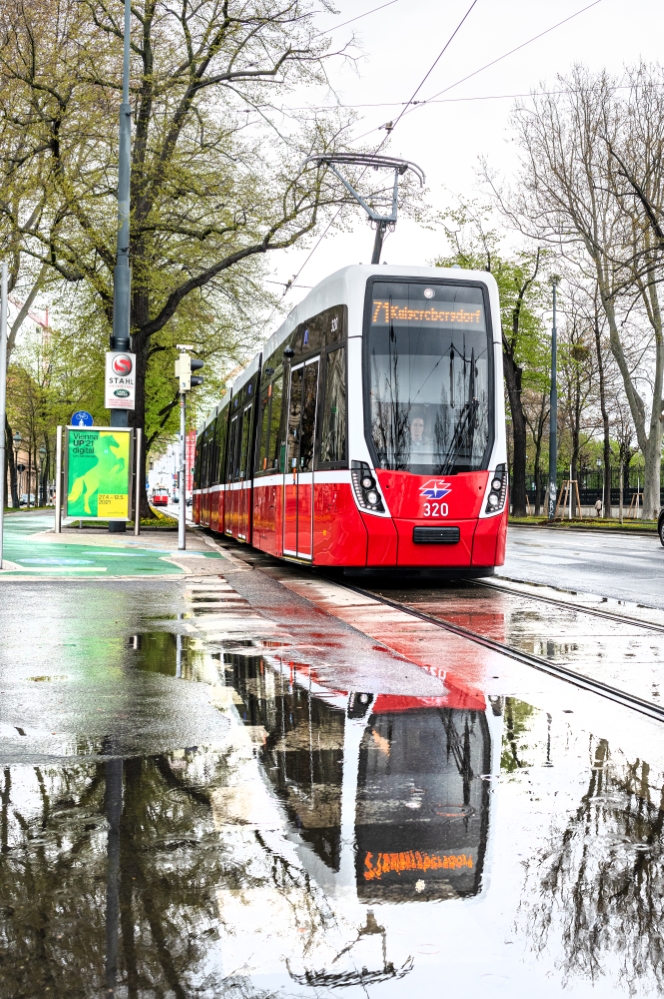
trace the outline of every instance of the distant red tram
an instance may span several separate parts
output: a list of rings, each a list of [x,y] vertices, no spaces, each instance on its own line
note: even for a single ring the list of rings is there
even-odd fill
[[[310,292],[235,381],[197,436],[193,503],[194,521],[280,557],[321,566],[377,569],[455,569],[483,575],[504,562],[507,515],[507,465],[499,304],[496,282],[489,273],[450,269],[358,265],[339,270]]]

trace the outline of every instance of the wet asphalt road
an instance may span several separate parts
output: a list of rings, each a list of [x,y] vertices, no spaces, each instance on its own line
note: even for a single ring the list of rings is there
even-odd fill
[[[566,589],[592,593],[664,609],[664,549],[656,535],[638,537],[596,532],[524,527],[509,527],[506,564],[497,571],[497,575]]]
[[[248,565],[231,545],[223,573],[166,580],[3,582],[0,619],[0,996],[15,997],[291,997],[476,996],[648,996],[664,993],[659,947],[664,930],[664,748],[661,725],[302,570],[257,557]],[[399,594],[445,619],[463,621],[512,644],[550,643],[552,657],[648,683],[660,682],[661,635],[534,603],[521,594],[449,585]]]

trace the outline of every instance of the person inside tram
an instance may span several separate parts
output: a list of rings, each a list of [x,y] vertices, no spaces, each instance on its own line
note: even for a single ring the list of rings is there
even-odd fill
[[[410,420],[410,440],[411,450],[421,449],[425,446],[424,435],[424,421],[422,417],[417,415]]]

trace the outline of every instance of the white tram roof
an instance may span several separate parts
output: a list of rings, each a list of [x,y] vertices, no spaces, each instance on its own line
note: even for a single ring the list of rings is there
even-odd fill
[[[498,309],[498,289],[493,275],[486,271],[451,268],[383,264],[375,265],[347,265],[330,275],[313,288],[291,311],[280,326],[242,372],[237,377],[232,387],[232,394],[236,395],[259,368],[263,357],[268,359],[289,336],[297,326],[328,308],[345,303],[349,311],[349,326],[361,327],[367,278],[374,276],[383,276],[387,279],[415,277],[437,279],[469,280],[482,282],[488,286],[494,305]],[[226,392],[220,405],[210,414],[199,432],[205,429],[227,402],[231,392]],[[493,322],[494,342],[500,342],[500,323]]]
[[[233,384],[232,389],[233,395],[236,395],[242,388],[259,369],[261,361],[262,353],[258,352],[243,371],[238,375]]]
[[[216,417],[226,404],[230,401],[231,395],[231,391],[229,388],[224,394],[219,404],[214,408],[212,410],[197,429],[197,438],[205,430]]]
[[[347,304],[349,311],[349,326],[357,319],[361,323],[367,279],[372,276],[383,276],[387,279],[417,277],[436,279],[446,278],[457,280],[463,279],[484,282],[497,296],[497,284],[490,272],[451,268],[397,265],[359,265],[346,266],[326,278],[313,288],[291,311],[286,319],[269,339],[263,348],[262,354],[266,359],[284,342],[296,327],[326,309],[336,305]],[[355,322],[355,328],[360,328]]]

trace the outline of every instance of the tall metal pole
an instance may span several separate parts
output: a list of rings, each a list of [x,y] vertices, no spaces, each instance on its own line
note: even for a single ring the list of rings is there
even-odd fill
[[[129,0],[125,0],[124,15],[124,42],[122,102],[120,106],[118,184],[118,229],[116,262],[114,273],[113,329],[110,344],[110,351],[130,351],[130,276],[129,257],[130,227],[129,223],[130,207],[131,127],[131,107],[129,103],[130,41],[131,8]],[[110,413],[110,427],[129,427],[128,410],[111,408]],[[110,520],[108,530],[112,533],[126,533],[126,522]]]
[[[119,928],[120,908],[119,901],[121,832],[120,825],[123,807],[123,760],[114,758],[107,761],[105,765],[106,778],[105,801],[105,812],[108,825],[107,840],[106,927],[106,946],[105,965],[106,995],[112,999],[116,996],[119,952]]]
[[[552,351],[551,356],[550,420],[549,465],[549,492],[548,517],[549,521],[554,521],[557,491],[557,333],[556,324],[557,286],[559,279],[556,275],[551,280],[553,295]]]
[[[3,561],[4,515],[6,478],[6,382],[7,360],[7,319],[8,297],[8,274],[7,263],[3,261],[1,268],[0,289],[0,569],[2,569]]]
[[[63,427],[58,425],[56,433],[56,475],[55,498],[55,533],[62,533],[62,469],[63,447]]]
[[[117,351],[128,351],[130,346],[130,269],[129,265],[130,221],[131,118],[131,106],[129,101],[130,45],[130,0],[125,0],[123,79],[123,92],[120,110],[118,194],[118,231],[116,265],[114,271],[114,290],[113,329],[110,348]],[[111,426],[128,427],[128,411],[124,409],[111,409]]]
[[[180,442],[181,446],[180,455],[179,484],[179,507],[178,514],[179,518],[178,527],[178,550],[186,550],[186,435],[186,392],[180,391]]]

